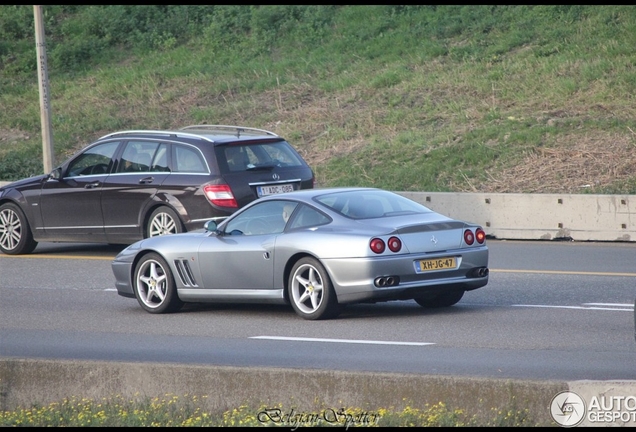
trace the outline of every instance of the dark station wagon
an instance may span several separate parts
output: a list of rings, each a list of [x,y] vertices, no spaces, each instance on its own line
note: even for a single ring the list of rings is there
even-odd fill
[[[315,179],[312,169],[285,139],[269,131],[247,127],[220,125],[195,125],[176,130],[140,130],[116,132],[104,136],[77,153],[50,173],[16,181],[0,188],[0,250],[6,254],[23,254],[32,252],[40,241],[59,242],[84,242],[128,244],[144,238],[199,229],[209,220],[219,221],[261,196],[314,187]]]

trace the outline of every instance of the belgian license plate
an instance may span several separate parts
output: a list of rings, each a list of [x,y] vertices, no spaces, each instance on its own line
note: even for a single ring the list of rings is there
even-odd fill
[[[416,261],[417,272],[422,272],[447,269],[452,269],[456,267],[456,257],[446,257],[448,258],[443,258],[420,260]]]
[[[292,192],[294,190],[293,185],[289,184],[283,185],[259,186],[257,189],[259,196],[263,196],[282,193],[288,192]]]

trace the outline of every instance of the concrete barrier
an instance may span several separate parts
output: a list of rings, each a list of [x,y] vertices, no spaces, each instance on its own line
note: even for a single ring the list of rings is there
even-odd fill
[[[551,240],[559,238],[580,241],[618,241],[623,242],[636,241],[636,196],[632,195],[513,194],[399,192],[398,193],[424,205],[435,211],[453,218],[481,224],[487,235],[500,239]],[[634,203],[634,208],[630,208],[630,202]]]
[[[542,240],[565,239],[580,241],[598,241],[629,242],[636,241],[636,195],[549,194],[475,193],[408,192],[396,192],[438,212],[453,218],[476,223],[482,225],[487,235],[499,239]],[[0,182],[1,187],[9,182]],[[634,203],[634,208],[630,208],[630,202]]]
[[[566,382],[469,378],[402,374],[266,368],[248,368],[166,364],[87,361],[60,361],[0,358],[0,411],[31,407],[35,404],[42,406],[69,398],[100,400],[116,396],[129,400],[140,400],[145,397],[184,396],[197,396],[210,412],[220,412],[236,408],[244,404],[258,408],[263,404],[306,413],[314,413],[326,408],[360,408],[372,413],[382,409],[402,410],[407,407],[423,409],[442,402],[451,410],[458,409],[485,421],[494,420],[497,412],[512,409],[527,410],[532,419],[542,425],[551,425],[549,403],[557,393],[569,389]]]

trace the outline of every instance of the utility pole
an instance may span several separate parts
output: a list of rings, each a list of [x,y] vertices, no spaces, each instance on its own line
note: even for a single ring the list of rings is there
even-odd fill
[[[45,174],[52,171],[54,163],[54,157],[52,135],[52,130],[50,122],[50,98],[45,39],[42,10],[42,6],[34,5],[34,13],[38,75],[40,99],[40,106],[42,137],[43,161],[43,168]]]

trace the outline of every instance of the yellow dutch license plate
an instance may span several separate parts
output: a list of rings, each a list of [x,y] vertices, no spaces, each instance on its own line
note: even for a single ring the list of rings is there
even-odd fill
[[[448,257],[446,258],[442,258],[422,260],[417,261],[418,272],[422,272],[438,270],[447,269],[451,269],[456,267],[456,257]]]

